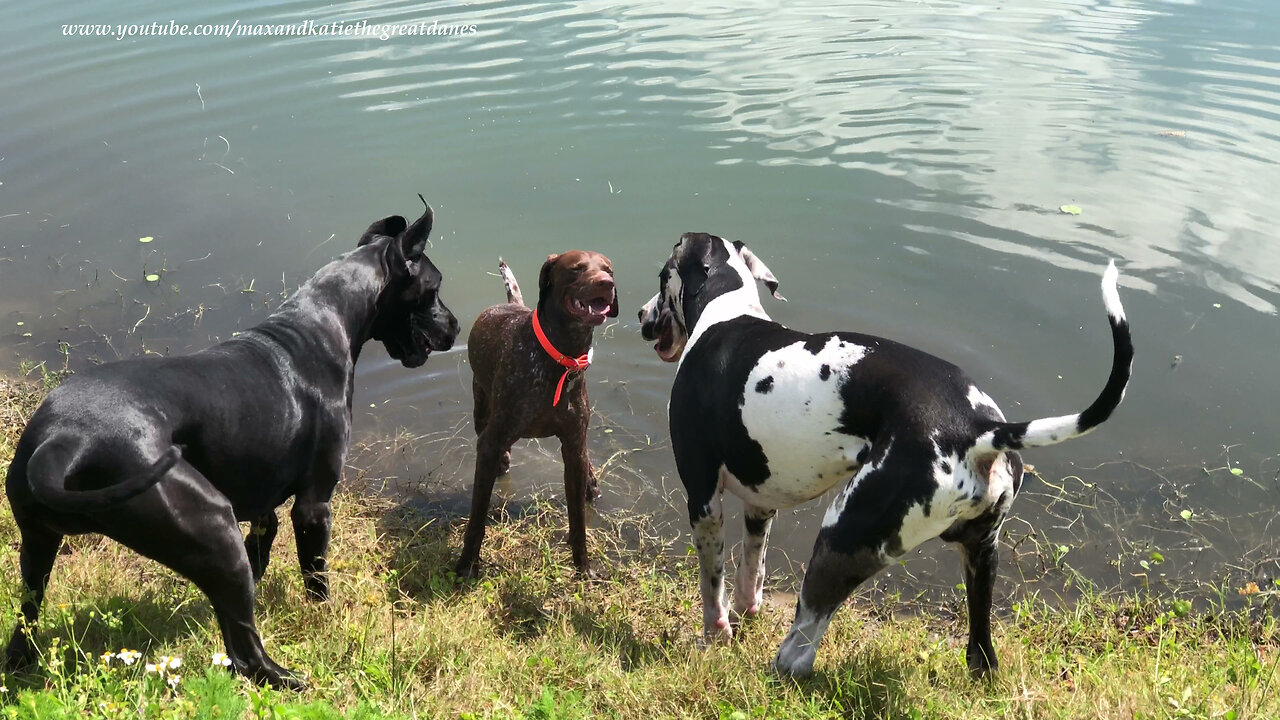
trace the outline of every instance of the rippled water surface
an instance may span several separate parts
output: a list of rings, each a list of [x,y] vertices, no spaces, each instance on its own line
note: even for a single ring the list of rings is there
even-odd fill
[[[259,320],[316,268],[352,246],[363,227],[383,214],[416,214],[421,191],[438,211],[432,258],[445,274],[444,297],[465,324],[503,295],[493,270],[500,254],[528,284],[547,254],[579,246],[608,253],[618,270],[623,316],[600,336],[590,386],[597,413],[591,451],[606,473],[603,513],[631,509],[657,514],[682,553],[684,497],[666,439],[665,403],[673,372],[639,338],[633,312],[657,289],[656,273],[681,231],[704,230],[747,242],[773,269],[791,303],[767,305],[777,320],[801,329],[855,329],[909,342],[964,366],[1015,420],[1077,410],[1105,380],[1111,350],[1096,282],[1107,258],[1116,258],[1139,355],[1127,401],[1111,422],[1086,439],[1028,454],[1043,479],[1030,478],[1008,529],[1006,584],[1036,580],[1061,593],[1065,564],[1106,585],[1183,584],[1229,575],[1269,581],[1278,574],[1272,521],[1280,504],[1277,366],[1280,265],[1272,223],[1280,168],[1280,5],[1268,0],[1212,2],[1108,1],[781,3],[746,2],[396,3],[46,3],[12,0],[0,6],[0,348],[9,373],[23,360],[69,363],[72,368],[140,353],[196,350]],[[463,507],[471,473],[469,370],[457,349],[409,372],[371,346],[361,361],[353,464],[390,475],[393,487],[448,510]],[[416,23],[475,26],[475,33],[443,37],[66,37],[64,23]],[[559,490],[558,449],[549,443],[518,446],[507,497]],[[822,500],[778,522],[773,569],[807,559]],[[947,588],[960,574],[935,542],[897,571]]]

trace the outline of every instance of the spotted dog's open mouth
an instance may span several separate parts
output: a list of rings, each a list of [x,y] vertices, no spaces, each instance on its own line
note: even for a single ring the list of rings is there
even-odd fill
[[[673,314],[668,311],[661,314],[658,321],[657,336],[658,340],[653,347],[663,362],[674,362],[679,358],[683,348],[683,342],[677,343],[676,338],[676,325]]]
[[[570,314],[590,325],[595,326],[602,324],[609,315],[613,308],[616,296],[612,287],[586,291],[579,296],[569,296],[564,305]]]

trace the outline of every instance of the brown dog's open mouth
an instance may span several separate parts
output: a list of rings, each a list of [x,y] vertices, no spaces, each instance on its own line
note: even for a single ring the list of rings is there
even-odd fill
[[[569,313],[591,325],[601,325],[609,315],[613,307],[614,293],[611,288],[602,292],[593,293],[582,298],[572,296],[567,299],[566,306]]]

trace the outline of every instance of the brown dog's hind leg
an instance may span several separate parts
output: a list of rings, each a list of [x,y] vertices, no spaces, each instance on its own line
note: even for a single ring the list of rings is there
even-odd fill
[[[11,670],[29,665],[35,658],[35,649],[32,638],[52,567],[62,543],[63,535],[40,526],[24,525],[19,522],[22,539],[19,562],[23,585],[21,612],[7,648],[5,662],[7,668]]]
[[[504,451],[515,441],[500,436],[502,428],[489,424],[477,439],[477,453],[473,487],[473,494],[469,519],[465,533],[462,551],[455,568],[458,577],[475,577],[477,563],[485,532],[485,527],[494,485],[502,471]]]

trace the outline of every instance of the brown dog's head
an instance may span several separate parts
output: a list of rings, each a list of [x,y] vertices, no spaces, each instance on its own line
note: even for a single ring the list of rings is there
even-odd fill
[[[550,255],[541,269],[539,281],[539,294],[538,307],[544,314],[552,310],[561,311],[575,321],[594,327],[600,325],[609,317],[617,317],[619,311],[614,275],[610,260],[602,254],[589,251],[572,250],[558,255]]]

